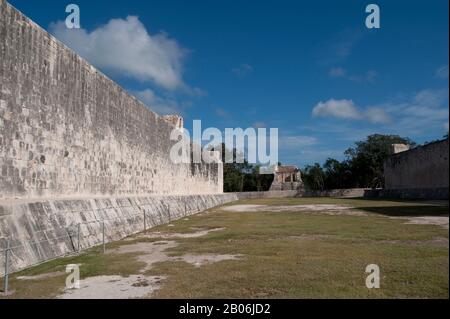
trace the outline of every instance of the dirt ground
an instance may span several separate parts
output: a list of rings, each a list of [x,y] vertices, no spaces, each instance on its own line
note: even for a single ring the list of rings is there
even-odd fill
[[[82,280],[79,289],[72,289],[66,290],[57,298],[68,299],[101,299],[108,295],[108,299],[122,299],[141,298],[150,294],[160,288],[166,276],[144,276],[143,274],[152,269],[152,265],[157,263],[171,261],[183,261],[192,265],[198,267],[226,260],[235,260],[242,257],[241,255],[221,254],[187,254],[180,256],[169,256],[167,250],[178,246],[178,242],[171,240],[161,240],[153,242],[139,242],[122,245],[117,248],[106,251],[107,254],[123,254],[138,253],[136,259],[146,265],[140,271],[141,275],[132,275],[128,277],[114,276],[100,276],[92,277]],[[217,232],[225,229],[223,228],[200,230],[189,233],[173,233],[167,234],[159,232],[152,232],[130,237],[125,241],[130,241],[138,239],[155,238],[196,238],[204,236],[212,232]],[[20,280],[34,280],[47,278],[53,274],[45,274],[39,276],[21,277]]]
[[[404,298],[448,298],[448,205],[436,203],[317,198],[277,199],[247,200],[209,210],[135,235],[118,242],[108,243],[106,253],[98,246],[79,255],[52,261],[11,276],[12,294],[6,298],[116,299],[137,298]],[[379,263],[383,273],[382,290],[369,290],[364,286],[366,264]],[[67,264],[79,264],[81,274],[81,289],[65,289],[66,271]]]

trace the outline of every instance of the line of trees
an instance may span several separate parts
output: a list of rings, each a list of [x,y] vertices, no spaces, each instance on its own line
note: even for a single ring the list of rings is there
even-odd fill
[[[274,176],[265,174],[259,174],[259,165],[250,164],[245,158],[243,163],[225,163],[225,157],[227,153],[231,152],[231,150],[226,149],[224,144],[222,144],[221,154],[223,164],[224,188],[224,192],[239,192],[262,191],[268,191],[272,183]],[[236,148],[233,151],[233,158],[236,158]]]
[[[383,164],[385,159],[389,156],[391,144],[408,144],[412,148],[418,145],[409,138],[395,135],[372,134],[362,141],[356,142],[354,146],[347,149],[344,153],[345,159],[341,161],[332,158],[328,158],[322,166],[318,163],[305,166],[302,170],[302,177],[306,188],[313,190],[340,189],[351,188],[373,188],[384,187],[384,181]],[[273,180],[273,175],[260,175],[258,165],[249,164],[246,160],[242,163],[224,163],[224,191],[228,192],[265,191],[269,190]],[[222,160],[225,162],[225,152],[229,152],[222,144]],[[443,138],[449,138],[447,133]],[[237,155],[234,149],[232,154]]]
[[[354,147],[349,148],[344,152],[346,160],[340,161],[329,157],[322,166],[318,163],[306,166],[302,172],[302,177],[306,187],[313,190],[335,189],[346,188],[375,188],[384,186],[383,162],[388,157],[391,144],[407,144],[414,148],[417,144],[410,139],[396,135],[389,135],[376,134],[368,136],[364,141],[356,142]]]

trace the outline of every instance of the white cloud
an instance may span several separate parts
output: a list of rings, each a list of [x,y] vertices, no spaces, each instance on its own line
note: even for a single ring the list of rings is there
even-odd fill
[[[222,108],[216,108],[215,112],[217,116],[218,116],[225,119],[229,118],[230,116],[229,112]]]
[[[389,122],[390,118],[383,108],[377,107],[370,107],[366,109],[362,110],[357,107],[352,100],[348,100],[344,99],[340,100],[331,99],[325,102],[319,102],[313,109],[312,113],[314,117],[330,117],[346,119],[357,120],[365,120],[375,124],[384,124]]]
[[[176,100],[168,98],[163,98],[158,96],[150,89],[146,89],[141,91],[132,91],[131,93],[134,95],[152,110],[158,114],[161,115],[176,114],[181,115],[183,112],[183,105],[180,105]]]
[[[446,89],[442,89],[438,90],[434,89],[427,89],[420,91],[414,95],[414,96],[411,103],[416,105],[434,108],[441,106],[448,98],[448,90]]]
[[[285,150],[293,150],[308,146],[314,145],[318,142],[316,138],[315,137],[299,135],[292,135],[290,136],[283,136],[279,138],[279,145],[280,149]]]
[[[232,69],[231,71],[236,75],[242,77],[247,75],[253,72],[253,67],[250,65],[245,63],[240,65],[239,66]]]
[[[449,67],[448,65],[444,65],[442,66],[436,70],[435,75],[436,78],[442,79],[444,80],[448,80],[449,76]]]
[[[329,73],[330,77],[345,77],[347,73],[347,72],[344,68],[340,67],[334,67],[330,69]]]
[[[136,16],[129,16],[125,19],[111,19],[107,24],[90,31],[83,29],[68,29],[62,21],[50,24],[50,31],[59,39],[77,52],[95,66],[119,73],[141,81],[151,81],[164,88],[172,90],[184,87],[182,76],[182,66],[183,60],[187,53],[174,39],[169,38],[167,34],[163,33],[150,34]]]
[[[353,48],[361,39],[363,35],[361,31],[357,29],[346,29],[338,34],[332,46],[337,57],[343,59],[348,57],[351,53]]]
[[[404,134],[413,134],[418,135],[427,133],[432,130],[442,127],[442,124],[448,122],[449,115],[448,96],[448,89],[426,89],[416,93],[402,101],[388,102],[383,106],[396,120],[393,129],[399,131],[404,132]]]
[[[378,75],[377,71],[370,70],[366,72],[367,73],[361,75],[349,74],[347,70],[341,67],[332,67],[329,72],[329,76],[333,78],[343,78],[356,83],[373,83],[376,79]]]
[[[348,28],[337,33],[334,37],[329,39],[324,43],[319,46],[318,58],[318,62],[323,65],[328,65],[337,63],[341,62],[345,60],[351,55],[354,48],[362,39],[364,34],[360,29],[352,28],[354,29]]]
[[[344,100],[346,99],[340,100],[331,99],[325,102],[319,102],[313,109],[312,113],[314,117],[332,117],[348,119],[360,119],[361,115],[360,113],[354,104],[352,100]]]
[[[377,107],[370,107],[365,110],[365,118],[367,118],[371,123],[378,124],[385,124],[390,122],[391,120],[390,116],[388,115],[384,109]]]

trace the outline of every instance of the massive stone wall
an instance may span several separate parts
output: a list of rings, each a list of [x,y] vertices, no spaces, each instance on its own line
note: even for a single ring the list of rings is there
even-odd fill
[[[106,198],[67,200],[15,201],[3,204],[0,201],[0,266],[4,264],[5,255],[3,251],[7,246],[9,240],[11,248],[9,264],[10,271],[14,272],[47,260],[84,250],[103,243],[103,223],[104,225],[106,242],[116,241],[149,228],[176,220],[238,199],[237,193],[216,194],[178,196],[166,195],[162,196],[114,197]],[[4,266],[0,270],[0,276],[4,274]]]
[[[0,198],[17,197],[44,197],[53,198],[70,196],[176,194],[209,194],[222,192],[222,166],[218,164],[173,164],[169,158],[169,151],[174,142],[170,142],[169,135],[174,125],[157,115],[80,57],[3,0],[0,0]]]
[[[384,163],[385,184],[387,190],[426,189],[436,189],[438,190],[447,189],[447,196],[448,198],[449,176],[449,142],[448,139],[432,143],[407,151],[398,153],[390,156]]]

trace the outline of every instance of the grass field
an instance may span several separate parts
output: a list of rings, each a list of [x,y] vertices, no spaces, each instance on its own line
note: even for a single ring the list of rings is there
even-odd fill
[[[149,230],[154,236],[148,237],[143,234],[108,245],[108,253],[103,255],[100,248],[94,248],[78,256],[52,261],[11,276],[10,286],[14,293],[7,298],[55,298],[64,288],[66,275],[64,271],[67,264],[80,264],[81,279],[105,275],[115,275],[126,276],[138,274],[163,278],[159,289],[144,297],[161,298],[448,298],[449,251],[448,244],[448,229],[439,225],[410,224],[405,217],[448,216],[448,203],[439,205],[431,203],[353,199],[316,198],[270,199],[240,201],[174,222],[170,228],[166,225]],[[164,252],[170,257],[158,261],[146,268],[146,261],[139,258],[144,252],[118,252],[129,245],[160,244],[162,240],[175,243]],[[378,264],[381,272],[381,289],[367,289],[365,285],[366,276],[365,269],[368,264]],[[327,214],[320,211],[304,209],[297,211],[294,205],[335,205],[352,207],[343,214]],[[237,256],[237,258],[198,265],[175,258],[186,256]],[[292,210],[276,212],[264,207],[256,211],[226,211],[230,206],[245,205],[293,206]],[[214,231],[201,236],[172,238],[171,234],[184,234],[209,229]],[[18,280],[19,276],[38,276],[27,280]]]

